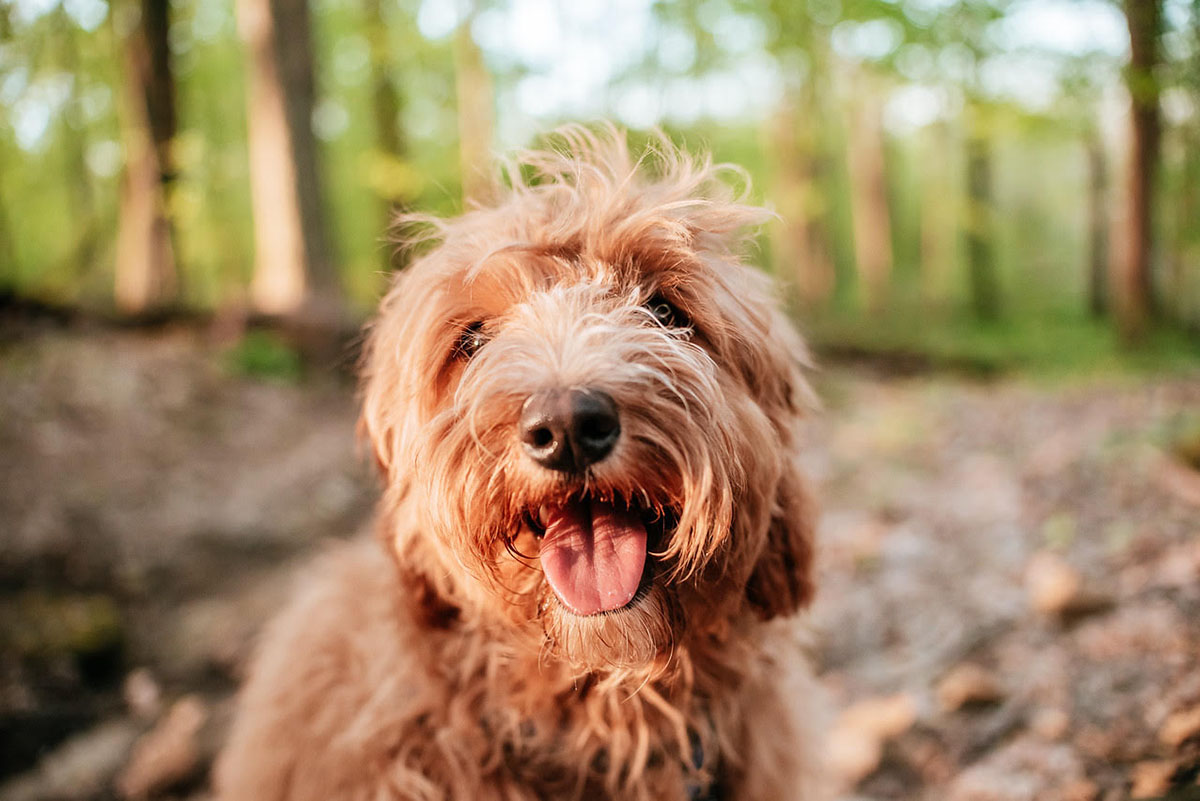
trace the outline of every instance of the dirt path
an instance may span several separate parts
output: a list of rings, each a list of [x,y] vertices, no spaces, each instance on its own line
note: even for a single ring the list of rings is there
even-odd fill
[[[814,614],[817,662],[843,713],[830,741],[848,798],[996,801],[1118,799],[1195,786],[1200,766],[1200,475],[1164,455],[1165,442],[1200,419],[1200,380],[1110,380],[1052,388],[1017,382],[978,384],[931,378],[894,380],[834,368],[819,378],[827,410],[809,424],[806,464],[823,498],[821,592]],[[187,334],[45,334],[0,350],[0,624],[0,799],[111,798],[119,770],[129,792],[144,778],[126,768],[134,738],[155,724],[192,750],[174,774],[176,793],[202,796],[206,763],[217,743],[253,632],[282,596],[296,565],[328,538],[351,536],[369,524],[374,481],[355,452],[353,387],[329,378],[285,385],[231,376],[219,357]]]

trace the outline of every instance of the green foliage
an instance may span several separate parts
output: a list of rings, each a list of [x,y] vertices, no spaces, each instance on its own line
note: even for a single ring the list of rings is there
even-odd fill
[[[959,372],[984,378],[1014,371],[1051,379],[1123,372],[1192,374],[1200,368],[1200,344],[1181,332],[1166,328],[1152,332],[1148,346],[1134,351],[1123,346],[1112,327],[1076,312],[1051,315],[1019,315],[1002,323],[981,323],[963,312],[951,313],[911,309],[872,319],[848,315],[821,315],[799,320],[800,329],[808,335],[818,354],[846,355],[898,366]]]
[[[234,346],[225,353],[224,362],[227,370],[237,375],[287,383],[299,382],[303,375],[303,366],[300,354],[277,334],[263,330],[251,330]]]
[[[1007,38],[1006,25],[1029,4],[1003,0],[660,0],[652,5],[644,51],[628,63],[612,65],[605,108],[610,116],[638,88],[693,87],[697,109],[708,109],[706,78],[758,64],[792,115],[781,133],[775,107],[740,118],[662,118],[670,137],[749,170],[753,201],[786,210],[781,198],[792,191],[806,220],[793,216],[767,228],[757,258],[793,289],[821,257],[829,264],[831,288],[811,315],[823,340],[920,351],[934,360],[964,358],[1002,367],[1137,366],[1114,346],[1105,325],[1079,322],[1086,304],[1089,200],[1084,141],[1115,127],[1108,100],[1120,87],[1120,53],[1096,50],[1033,54],[1051,93],[1042,103],[1021,103],[988,81],[1028,54]],[[133,6],[98,0],[57,4],[16,0],[0,4],[0,284],[23,295],[104,308],[111,302],[127,87],[121,41]],[[384,287],[389,216],[397,207],[448,215],[461,210],[454,62],[449,32],[424,35],[417,18],[450,6],[430,0],[397,0],[371,12],[363,0],[313,0],[317,114],[329,229],[351,313],[365,316]],[[171,38],[180,108],[170,212],[182,274],[182,305],[198,309],[244,302],[254,260],[246,144],[246,64],[232,3],[173,0]],[[1150,361],[1161,366],[1195,360],[1183,330],[1200,328],[1200,66],[1200,7],[1192,0],[1167,0],[1162,48],[1168,61],[1156,76],[1171,107],[1160,184],[1159,274],[1168,326],[1149,341]],[[882,113],[886,122],[884,190],[890,219],[892,268],[885,320],[863,316],[848,159],[856,103]],[[516,144],[512,131],[548,130],[554,119],[525,120],[512,107],[522,80],[547,67],[525,51],[503,19],[518,6],[502,0],[481,2],[475,29],[495,81],[500,150]],[[986,142],[991,155],[990,226],[980,241],[1001,322],[984,327],[968,322],[971,220],[966,145],[973,137]],[[291,378],[300,370],[283,345],[252,338],[234,349],[234,370]],[[397,84],[400,153],[380,147],[374,78],[381,69]],[[782,240],[801,225],[812,225],[819,239],[813,253],[785,264]],[[1110,206],[1115,208],[1120,159],[1110,142]],[[915,122],[904,119],[919,102],[935,102],[936,110]],[[781,169],[801,154],[799,177]]]

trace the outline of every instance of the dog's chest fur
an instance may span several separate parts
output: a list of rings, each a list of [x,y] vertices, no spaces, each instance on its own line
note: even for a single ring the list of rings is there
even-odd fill
[[[218,768],[217,783],[221,801],[291,801],[449,799],[525,801],[560,799],[674,801],[809,799],[822,797],[806,789],[814,778],[813,739],[803,734],[821,723],[812,713],[813,686],[801,662],[781,672],[778,658],[765,658],[758,643],[721,652],[734,673],[710,674],[693,659],[690,700],[683,702],[658,685],[604,687],[602,680],[578,682],[556,674],[552,663],[515,659],[471,627],[471,621],[450,614],[437,631],[420,622],[414,597],[401,591],[395,568],[375,542],[332,551],[305,581],[298,600],[266,631],[252,680],[242,695],[242,724],[236,727]]]
[[[694,672],[689,680],[650,681],[593,674],[576,676],[542,655],[517,654],[497,643],[494,648],[479,648],[480,637],[460,611],[437,600],[435,595],[421,590],[419,581],[406,597],[414,601],[405,605],[412,624],[422,629],[417,637],[432,646],[422,661],[426,676],[444,692],[450,706],[465,688],[485,687],[478,707],[461,714],[451,713],[439,723],[456,727],[464,739],[488,745],[478,755],[487,765],[495,765],[494,775],[534,792],[536,797],[601,799],[637,797],[636,787],[655,787],[652,797],[708,801],[724,798],[721,759],[707,699],[693,692]]]

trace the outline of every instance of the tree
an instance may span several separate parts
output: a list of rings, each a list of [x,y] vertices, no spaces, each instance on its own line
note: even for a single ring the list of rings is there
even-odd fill
[[[806,304],[813,307],[849,301],[853,288],[852,261],[838,258],[843,249],[833,223],[833,199],[839,193],[833,176],[835,164],[845,158],[844,142],[839,140],[829,124],[837,112],[830,79],[834,62],[829,40],[831,26],[809,2],[793,3],[782,0],[755,0],[746,9],[768,20],[768,49],[785,70],[785,96],[779,119],[790,121],[792,136],[775,136],[776,157],[782,168],[776,185],[795,197],[791,216],[785,220],[793,244],[784,243],[783,253],[796,252],[791,270]],[[712,40],[719,40],[716,30],[711,32]]]
[[[972,310],[980,320],[994,320],[1000,316],[1000,294],[995,251],[995,212],[994,208],[991,145],[987,130],[987,123],[979,106],[968,109],[966,145],[966,175],[967,185],[964,232],[966,249],[969,293]]]
[[[385,168],[392,175],[403,175],[406,144],[399,120],[403,99],[400,88],[393,75],[394,61],[390,44],[389,29],[380,0],[362,0],[370,58],[370,82],[376,146],[375,161],[377,166]],[[403,208],[405,199],[399,181],[380,182],[376,188],[383,196],[385,231]],[[383,253],[383,264],[385,271],[393,267],[393,254],[385,249]]]
[[[784,98],[772,124],[772,149],[775,162],[771,192],[783,221],[778,236],[774,237],[773,251],[779,276],[791,275],[801,302],[808,308],[815,309],[827,305],[833,293],[835,282],[834,264],[830,256],[828,239],[822,222],[824,199],[818,185],[818,169],[814,152],[817,145],[815,125],[800,114],[796,105],[797,92]]]
[[[934,37],[939,47],[959,46],[965,57],[964,72],[957,77],[965,94],[966,106],[964,117],[966,185],[964,215],[964,233],[968,288],[970,305],[976,317],[982,320],[994,320],[1000,317],[1002,302],[995,246],[995,204],[993,188],[993,162],[992,129],[994,122],[988,100],[981,86],[980,67],[993,51],[993,46],[987,34],[988,26],[1003,16],[1006,0],[959,0],[938,21]]]
[[[919,206],[919,265],[921,298],[926,307],[934,306],[948,283],[957,279],[959,236],[960,195],[958,191],[957,175],[947,156],[955,146],[951,122],[943,120],[932,123],[922,134],[917,152],[920,163]]]
[[[493,122],[493,96],[491,78],[483,59],[482,52],[472,36],[471,28],[478,11],[477,3],[471,2],[467,13],[455,32],[454,49],[459,141],[463,194],[465,200],[485,200],[493,188],[488,171],[491,157]]]
[[[255,237],[255,264],[250,296],[258,311],[276,316],[304,317],[332,323],[341,315],[340,289],[325,228],[317,147],[311,124],[315,93],[309,9],[306,0],[238,0],[239,29],[249,54],[248,119],[250,177]]]
[[[86,164],[86,125],[81,109],[81,86],[85,72],[80,55],[77,28],[61,5],[52,14],[59,54],[58,59],[65,71],[72,76],[80,76],[71,82],[71,95],[64,107],[59,127],[59,137],[64,146],[67,170],[72,177],[69,197],[71,218],[77,225],[76,236],[68,255],[69,264],[64,272],[73,276],[79,276],[92,266],[97,246],[98,232],[91,174]],[[156,76],[159,81],[166,80],[168,87],[158,90],[170,93],[171,77],[169,73],[164,76]],[[164,193],[169,186],[170,174],[163,179]]]
[[[851,105],[852,112],[849,157],[856,261],[866,309],[878,313],[887,306],[893,266],[891,223],[885,167],[885,143],[877,92],[872,92],[870,77],[860,72],[856,79]]]
[[[133,10],[135,21],[123,38],[125,51],[125,111],[122,124],[126,163],[121,192],[114,294],[117,306],[125,313],[139,313],[171,302],[176,294],[178,282],[171,225],[168,212],[168,198],[173,174],[171,146],[176,130],[175,90],[168,39],[169,22],[169,0],[141,0]]]
[[[1109,257],[1108,246],[1109,213],[1107,156],[1103,140],[1094,125],[1085,134],[1085,147],[1087,159],[1088,189],[1088,251],[1087,255],[1088,273],[1088,308],[1093,317],[1104,317],[1108,311],[1108,282],[1107,277]]]
[[[1161,61],[1160,38],[1162,23],[1162,0],[1124,0],[1124,9],[1130,37],[1130,58],[1126,73],[1126,83],[1130,96],[1131,121],[1129,151],[1120,247],[1116,255],[1113,283],[1119,330],[1126,342],[1141,339],[1154,308],[1152,273],[1154,210],[1153,194],[1161,146],[1160,87],[1155,73]]]
[[[1191,98],[1192,114],[1179,125],[1176,131],[1178,146],[1178,173],[1176,178],[1175,219],[1170,282],[1172,309],[1175,319],[1189,328],[1200,330],[1200,0],[1192,0],[1187,38],[1190,54],[1178,64],[1176,82]]]

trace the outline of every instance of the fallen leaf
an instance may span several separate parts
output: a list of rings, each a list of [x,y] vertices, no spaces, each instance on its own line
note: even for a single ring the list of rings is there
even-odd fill
[[[132,799],[145,798],[167,788],[185,778],[195,769],[200,759],[196,737],[209,715],[202,701],[193,696],[186,696],[175,703],[160,723],[137,742],[127,765],[116,784],[123,798]]]
[[[1186,741],[1200,736],[1200,704],[1192,708],[1178,711],[1170,715],[1159,730],[1159,738],[1161,742],[1169,746],[1177,748]]]
[[[1099,795],[1099,787],[1092,781],[1085,779],[1080,779],[1070,783],[1061,789],[1060,798],[1064,801],[1094,801]]]
[[[1057,708],[1047,708],[1038,711],[1032,718],[1031,728],[1036,734],[1044,739],[1053,741],[1062,739],[1070,729],[1070,719],[1067,713]]]
[[[1004,694],[999,681],[992,672],[981,666],[971,663],[962,663],[951,669],[938,683],[936,691],[939,702],[946,711],[955,711],[970,705],[978,705],[994,703],[1002,699]]]
[[[1146,761],[1135,764],[1131,772],[1132,786],[1129,797],[1137,799],[1161,797],[1170,789],[1172,777],[1176,769],[1176,764],[1172,761]]]
[[[1112,599],[1105,594],[1085,589],[1081,574],[1057,555],[1048,551],[1037,552],[1031,559],[1026,569],[1026,588],[1032,608],[1045,615],[1063,618],[1076,617],[1107,609],[1112,605]]]
[[[906,693],[892,696],[866,699],[854,704],[843,711],[830,735],[828,755],[834,774],[847,788],[856,785],[878,767],[882,758],[884,743],[908,730],[917,719],[917,705],[915,699]]]
[[[1031,604],[1036,611],[1046,614],[1060,614],[1074,602],[1081,592],[1082,580],[1080,574],[1060,557],[1052,553],[1043,551],[1036,554],[1031,559],[1026,571],[1026,584]]]

